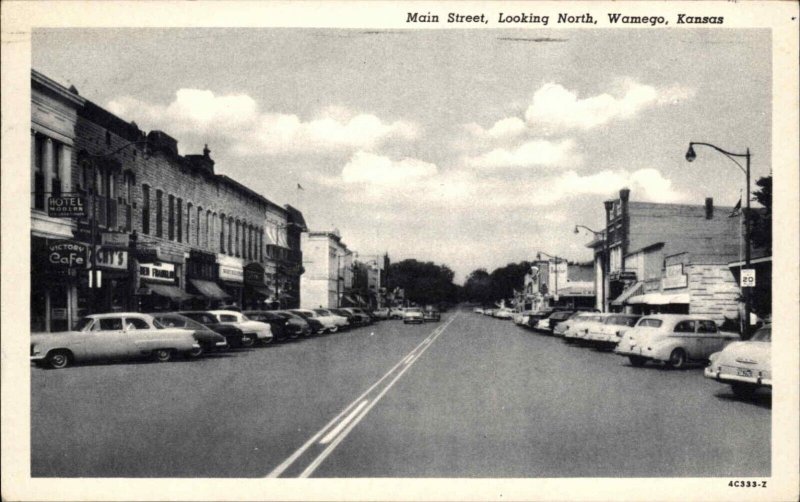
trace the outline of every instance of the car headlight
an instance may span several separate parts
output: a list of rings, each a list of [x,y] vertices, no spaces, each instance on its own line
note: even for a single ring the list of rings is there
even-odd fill
[[[40,354],[41,350],[40,349],[37,345],[31,345],[31,355],[36,355]]]

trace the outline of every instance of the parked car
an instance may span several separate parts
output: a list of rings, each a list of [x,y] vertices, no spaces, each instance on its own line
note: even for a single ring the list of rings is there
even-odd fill
[[[321,308],[313,309],[321,318],[327,316],[331,318],[340,331],[352,327],[350,320],[346,315],[337,314],[328,309]]]
[[[689,362],[707,360],[710,355],[721,350],[730,343],[741,339],[737,333],[719,331],[713,319],[701,316],[669,314],[660,314],[642,317],[633,328],[629,329],[615,349],[615,353],[628,357],[633,366],[642,366],[648,361],[661,361],[674,368],[682,368]]]
[[[175,354],[189,354],[202,349],[190,330],[175,328],[164,328],[151,315],[138,313],[110,313],[89,315],[79,320],[72,331],[52,333],[32,334],[30,344],[30,358],[35,364],[56,369],[62,369],[74,363],[95,360],[117,360],[147,357],[159,362],[169,361]]]
[[[292,312],[302,316],[307,320],[314,319],[323,325],[323,332],[334,333],[339,332],[340,321],[335,320],[333,316],[328,314],[324,315],[320,314],[315,310],[307,309],[293,309],[289,312]]]
[[[490,308],[486,308],[483,310],[483,314],[487,316],[493,316],[494,314],[497,309]]]
[[[343,309],[352,313],[358,317],[361,321],[361,325],[368,325],[373,323],[375,319],[371,313],[367,310],[357,307],[352,307]]]
[[[290,337],[297,338],[300,333],[290,333],[286,326],[288,323],[288,319],[271,311],[259,310],[249,310],[244,312],[243,312],[250,320],[262,322],[269,324],[273,335],[276,341],[284,341]]]
[[[372,314],[373,317],[378,320],[382,320],[389,319],[390,313],[390,309],[386,308],[380,308],[373,311]]]
[[[473,310],[474,313],[482,314],[484,313],[484,309],[480,307],[475,307]]]
[[[228,344],[226,338],[218,333],[189,318],[176,313],[153,313],[153,317],[160,325],[166,328],[180,328],[190,330],[200,346],[201,350],[188,354],[192,357],[197,357],[206,352],[210,352],[216,350],[223,350],[228,348]]]
[[[610,313],[584,313],[572,319],[567,330],[563,334],[564,341],[568,343],[573,343],[584,337],[591,323],[602,323],[604,319],[610,315]]]
[[[274,338],[270,325],[266,323],[257,321],[250,320],[247,316],[240,312],[231,310],[211,310],[207,312],[212,314],[220,323],[232,325],[240,329],[245,333],[254,335],[257,342],[263,345],[269,344],[273,342]]]
[[[315,320],[312,323],[300,316],[291,312],[282,310],[275,311],[270,311],[274,314],[282,317],[287,320],[285,328],[289,334],[290,338],[294,339],[300,336],[308,337],[322,329],[322,325]]]
[[[744,398],[751,397],[758,388],[772,388],[771,375],[771,324],[767,324],[757,330],[749,340],[732,342],[719,352],[714,353],[709,356],[710,363],[704,371],[704,376],[730,385],[733,392],[736,396]]]
[[[566,332],[569,328],[576,320],[581,318],[591,313],[586,311],[575,311],[565,320],[558,323],[554,326],[552,334],[555,336],[563,337]]]
[[[320,334],[326,333],[330,327],[324,324],[320,319],[318,319],[313,311],[307,311],[298,309],[283,311],[287,313],[300,318],[306,322],[313,333]]]
[[[404,324],[413,323],[424,323],[424,316],[421,308],[415,307],[409,307],[404,310],[403,319]]]
[[[505,320],[510,319],[513,317],[513,312],[511,309],[505,308],[500,308],[495,310],[492,315],[496,318]]]
[[[403,317],[404,312],[404,308],[402,307],[392,307],[390,310],[389,318],[392,319],[402,319]]]
[[[428,305],[423,312],[423,320],[426,322],[437,322],[441,320],[441,315],[438,309],[432,305]]]
[[[251,334],[246,334],[240,329],[232,325],[226,324],[222,324],[218,321],[217,317],[206,311],[178,311],[176,313],[191,319],[225,337],[227,342],[230,347],[251,347],[255,342],[255,336]]]
[[[535,329],[538,331],[546,333],[552,333],[553,329],[556,324],[569,318],[573,313],[573,311],[563,310],[550,311],[550,314],[543,317],[537,322]]]
[[[614,314],[605,318],[602,324],[592,325],[589,330],[585,338],[585,342],[599,348],[614,348],[622,338],[626,332],[636,324],[641,316],[632,314]]]
[[[340,326],[340,329],[355,327],[361,325],[361,320],[353,313],[349,311],[342,308],[328,308],[327,311],[332,315],[338,316],[346,319],[346,323],[342,326]]]

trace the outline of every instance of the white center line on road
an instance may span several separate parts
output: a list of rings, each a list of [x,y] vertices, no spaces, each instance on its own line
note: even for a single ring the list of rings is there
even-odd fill
[[[347,436],[353,429],[359,423],[411,366],[411,364],[407,364],[372,401],[356,419],[352,421],[338,437],[300,474],[299,478],[305,478],[309,477]],[[432,342],[441,335],[446,327],[450,324],[457,314],[446,323],[441,328],[431,341]],[[433,344],[431,343],[421,350],[414,360],[416,360]]]
[[[285,471],[329,430],[332,426],[346,414],[350,412],[354,407],[364,400],[365,397],[377,387],[403,364],[407,356],[405,356],[379,379],[324,426],[291,455],[266,476],[268,478],[277,478]],[[429,337],[411,350],[408,354],[412,354],[426,343],[430,344],[431,338],[439,334],[457,317],[458,313],[456,313],[442,326],[433,331]]]
[[[339,425],[326,435],[320,442],[320,444],[327,444],[331,442],[347,425],[361,410],[370,400],[364,400],[343,420],[339,424]]]

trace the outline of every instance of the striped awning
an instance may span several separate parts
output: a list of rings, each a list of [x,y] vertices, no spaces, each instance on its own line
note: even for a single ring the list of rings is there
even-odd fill
[[[639,281],[634,284],[625,290],[615,299],[610,303],[613,305],[620,306],[627,302],[628,303],[638,303],[636,302],[626,301],[630,298],[635,295],[640,295],[643,291],[643,281]]]

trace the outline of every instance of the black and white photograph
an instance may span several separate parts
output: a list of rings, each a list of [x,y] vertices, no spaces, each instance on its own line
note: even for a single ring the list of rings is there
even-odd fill
[[[516,2],[512,3],[158,2],[138,3],[12,2],[3,24],[3,136],[3,213],[3,485],[7,500],[781,500],[797,497],[798,275],[797,3]]]

